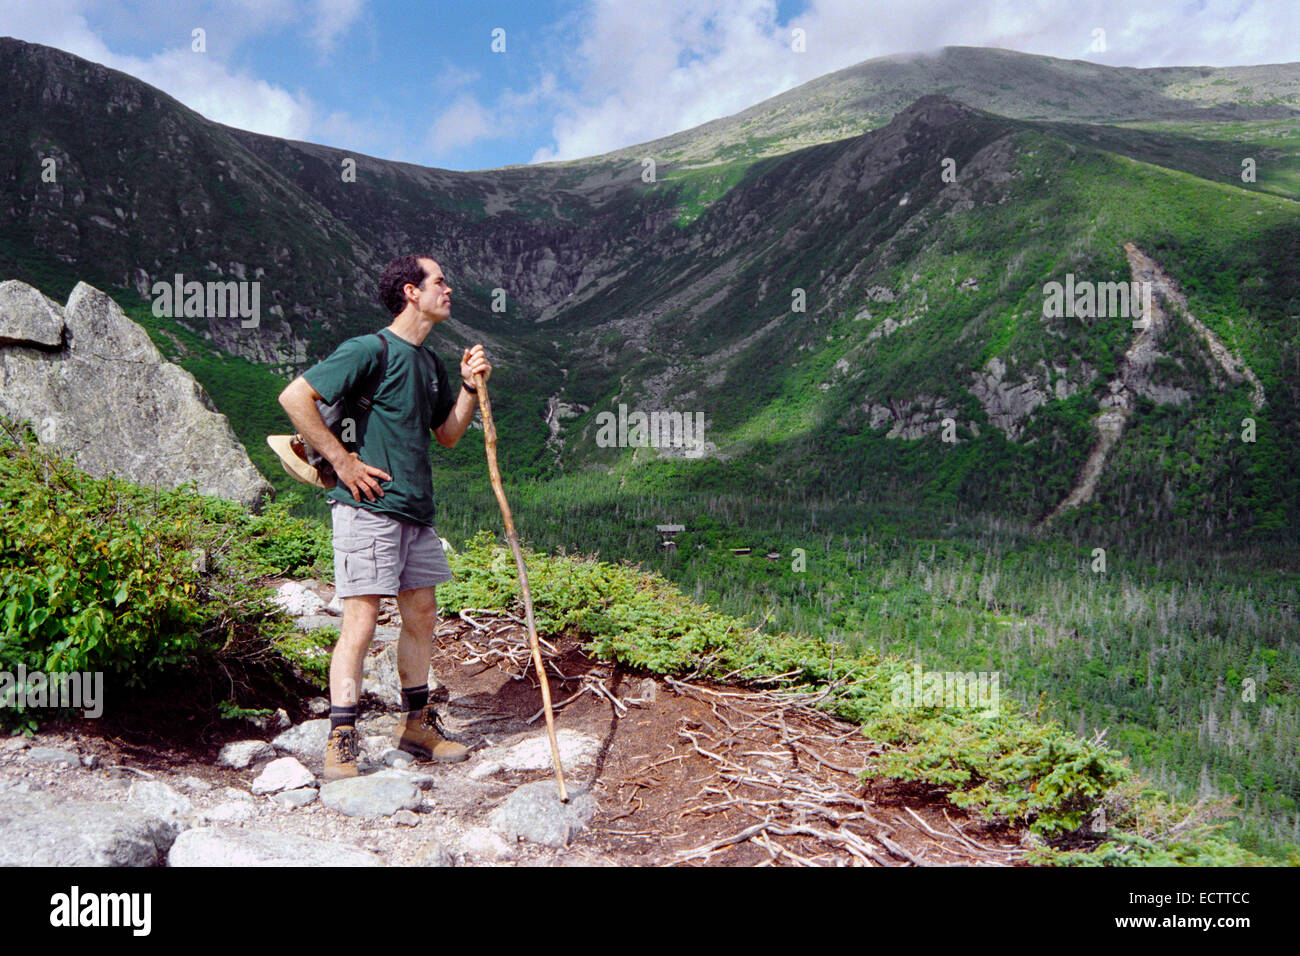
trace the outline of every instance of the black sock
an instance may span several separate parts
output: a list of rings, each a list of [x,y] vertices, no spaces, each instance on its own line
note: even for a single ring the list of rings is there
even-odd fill
[[[422,686],[401,689],[402,706],[409,712],[422,711],[428,703],[429,690],[427,683]]]
[[[331,705],[329,718],[331,732],[341,726],[351,726],[355,727],[358,714],[358,704],[347,706]]]

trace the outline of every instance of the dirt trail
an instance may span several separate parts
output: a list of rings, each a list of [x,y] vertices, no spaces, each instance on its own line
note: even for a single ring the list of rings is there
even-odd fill
[[[365,847],[391,865],[415,864],[437,842],[461,865],[847,865],[851,866],[1014,865],[1023,861],[1022,831],[975,822],[936,791],[879,780],[863,783],[857,775],[867,756],[880,750],[854,727],[814,709],[817,694],[797,695],[654,678],[587,658],[574,640],[551,637],[545,652],[559,729],[598,740],[591,759],[565,768],[571,790],[590,790],[599,806],[593,822],[564,850],[524,843],[508,845],[489,829],[488,814],[522,783],[552,779],[550,768],[522,770],[494,767],[506,747],[524,740],[544,741],[540,694],[529,665],[526,630],[510,616],[470,610],[438,628],[433,664],[448,693],[444,711],[449,732],[476,749],[470,760],[452,766],[416,765],[436,779],[413,824],[350,818],[319,804],[288,811],[258,797],[256,817],[231,825],[269,829]],[[132,729],[102,720],[55,726],[32,743],[96,756],[99,769],[37,767],[12,747],[0,749],[0,775],[61,796],[103,799],[110,764],[117,776],[148,775],[183,790],[186,776],[213,784],[211,793],[191,794],[201,809],[230,787],[247,791],[258,768],[236,771],[216,767],[216,752],[226,740],[261,736],[225,723],[219,736],[186,745],[146,724]],[[372,713],[361,724],[363,734],[385,734],[396,722],[395,713]]]

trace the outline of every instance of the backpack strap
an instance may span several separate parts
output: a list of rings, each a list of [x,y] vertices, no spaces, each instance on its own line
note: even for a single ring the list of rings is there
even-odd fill
[[[364,388],[357,400],[357,406],[359,410],[364,412],[369,410],[372,404],[374,396],[383,380],[386,374],[389,351],[388,340],[380,333],[375,333],[380,342],[381,347],[379,364],[377,368],[367,380]]]

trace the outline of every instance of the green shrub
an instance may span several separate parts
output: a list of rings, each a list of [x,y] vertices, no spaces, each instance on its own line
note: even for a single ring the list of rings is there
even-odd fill
[[[183,489],[156,493],[113,478],[95,479],[37,446],[32,436],[0,420],[0,494],[7,505],[0,513],[0,669],[52,672],[103,671],[108,683],[141,688],[160,672],[212,665],[226,673],[243,669],[279,679],[292,672],[291,662],[274,648],[289,626],[259,579],[269,575],[313,573],[322,569],[330,550],[328,528],[289,515],[293,501],[270,504],[262,515],[251,515],[238,505]],[[0,709],[0,722],[33,730],[34,714]]]

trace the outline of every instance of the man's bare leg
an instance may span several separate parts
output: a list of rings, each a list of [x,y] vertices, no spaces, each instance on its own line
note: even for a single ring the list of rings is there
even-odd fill
[[[330,685],[331,705],[338,707],[355,706],[359,701],[365,655],[374,636],[380,600],[378,594],[343,598],[343,619],[340,637],[333,651],[330,668]]]
[[[399,676],[403,690],[413,689],[414,703],[418,703],[422,692],[427,688],[433,636],[437,621],[435,587],[430,587],[399,592],[398,599],[402,620],[397,652]],[[424,707],[416,707],[398,720],[397,747],[422,759],[450,763],[468,759],[469,749],[463,745],[446,739],[435,718],[431,724],[424,721]]]
[[[397,648],[398,668],[402,689],[426,686],[432,652],[432,637],[437,624],[436,587],[421,588],[399,592],[398,601],[402,621]]]

